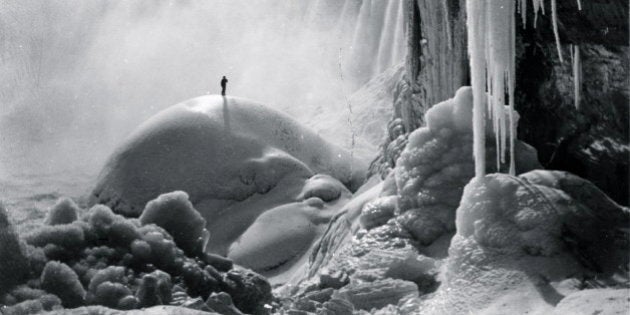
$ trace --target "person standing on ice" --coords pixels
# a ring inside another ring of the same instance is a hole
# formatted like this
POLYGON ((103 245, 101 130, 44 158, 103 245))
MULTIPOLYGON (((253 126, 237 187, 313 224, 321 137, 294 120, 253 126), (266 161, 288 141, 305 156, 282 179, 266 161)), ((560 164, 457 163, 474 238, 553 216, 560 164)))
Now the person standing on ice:
POLYGON ((222 79, 220 82, 221 88, 222 88, 221 95, 225 96, 226 88, 226 87, 228 80, 224 75, 222 79))

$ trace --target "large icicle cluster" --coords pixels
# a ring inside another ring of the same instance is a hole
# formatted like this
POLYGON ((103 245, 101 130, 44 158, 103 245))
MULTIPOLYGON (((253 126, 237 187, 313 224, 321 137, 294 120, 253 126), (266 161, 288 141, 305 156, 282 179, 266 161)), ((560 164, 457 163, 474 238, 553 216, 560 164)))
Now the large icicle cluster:
MULTIPOLYGON (((505 160, 505 151, 507 139, 509 136, 511 153, 513 154, 514 133, 515 127, 513 114, 514 84, 515 66, 514 62, 515 46, 515 25, 514 10, 515 2, 511 0, 490 0, 474 1, 468 0, 467 4, 468 20, 468 48, 470 56, 471 76, 473 90, 474 104, 473 110, 474 152, 477 178, 485 175, 485 121, 486 111, 482 106, 487 105, 487 112, 492 119, 497 149, 497 162, 505 160), (505 94, 506 90, 508 94, 509 108, 509 124, 506 124, 505 105, 505 94), (486 99, 488 104, 483 104, 486 99)), ((510 167, 510 174, 514 174, 515 166, 511 158, 510 167)))
MULTIPOLYGON (((485 175, 485 118, 488 114, 492 121, 497 151, 497 165, 505 160, 505 152, 509 140, 510 156, 510 174, 514 174, 515 169, 514 160, 514 142, 516 131, 514 116, 515 58, 515 8, 520 11, 524 27, 526 23, 527 0, 467 0, 468 24, 468 50, 470 57, 471 79, 474 99, 473 118, 475 169, 476 178, 480 178, 485 175), (507 115, 505 105, 505 97, 506 93, 508 97, 507 115)), ((559 58, 563 62, 557 24, 556 0, 551 0, 552 22, 559 58)), ((538 10, 544 14, 544 0, 532 0, 534 13, 534 27, 536 23, 538 10)), ((579 79, 576 75, 576 107, 579 101, 579 79)), ((574 58, 574 75, 578 72, 579 64, 579 55, 574 58)), ((578 8, 582 6, 578 0, 578 8)))

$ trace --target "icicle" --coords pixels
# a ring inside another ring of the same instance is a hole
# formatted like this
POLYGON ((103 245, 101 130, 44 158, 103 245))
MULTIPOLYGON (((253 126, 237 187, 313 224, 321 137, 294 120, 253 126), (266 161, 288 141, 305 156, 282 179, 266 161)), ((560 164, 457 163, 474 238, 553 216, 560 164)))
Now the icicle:
POLYGON ((574 100, 576 109, 579 110, 580 101, 581 81, 581 66, 580 49, 579 45, 572 45, 571 49, 573 58, 572 59, 573 72, 574 90, 574 100))
POLYGON ((488 58, 486 62, 488 66, 488 75, 490 83, 488 90, 490 95, 492 111, 493 129, 494 129, 497 155, 497 167, 501 163, 505 162, 507 137, 507 125, 505 109, 505 103, 506 81, 509 81, 509 67, 512 63, 514 57, 512 53, 512 34, 514 26, 515 0, 507 0, 499 1, 493 0, 487 2, 488 16, 486 17, 489 22, 486 32, 488 35, 488 58))
POLYGON ((486 1, 472 0, 467 0, 467 24, 468 52, 470 57, 471 81, 473 92, 473 150, 475 165, 475 175, 478 180, 485 176, 485 113, 484 106, 486 75, 485 58, 485 25, 486 1))
MULTIPOLYGON (((497 171, 506 160, 506 153, 509 140, 510 158, 510 172, 514 173, 513 159, 514 149, 515 123, 513 115, 514 95, 515 21, 515 0, 467 0, 468 16, 468 44, 471 68, 471 77, 473 92, 473 120, 475 168, 477 178, 483 176, 485 172, 485 114, 490 118, 495 137, 497 171), (506 116, 505 95, 506 91, 509 96, 508 114, 506 116)), ((522 10, 526 9, 521 1, 519 6, 522 10)))
POLYGON ((541 11, 544 16, 545 14, 545 4, 544 0, 532 0, 532 2, 534 9, 534 28, 536 28, 536 22, 538 22, 538 11, 541 11))
POLYGON ((582 9, 581 0, 577 0, 578 11, 579 9, 581 12, 582 9))
POLYGON ((449 50, 452 49, 452 33, 449 16, 448 6, 447 1, 449 0, 440 0, 441 4, 442 4, 443 22, 444 23, 446 27, 446 31, 448 48, 449 50))
MULTIPOLYGON (((515 141, 517 132, 514 105, 515 81, 515 5, 518 5, 518 11, 525 27, 526 23, 527 0, 467 0, 468 20, 467 24, 468 38, 468 52, 470 57, 471 81, 473 92, 473 122, 475 169, 476 179, 485 175, 485 123, 486 115, 491 119, 497 148, 497 170, 501 162, 505 162, 507 142, 509 141, 510 174, 515 175, 515 141), (506 91, 508 95, 507 118, 506 116, 505 95, 506 91)), ((581 84, 581 66, 579 46, 571 46, 571 54, 573 70, 575 107, 579 108, 581 84)), ((564 62, 558 28, 557 5, 557 0, 551 0, 552 22, 556 45, 560 62, 564 62)), ((544 0, 532 0, 535 28, 539 10, 545 15, 544 0)), ((581 2, 578 0, 578 9, 581 9, 581 2)))
POLYGON ((552 18, 553 29, 555 40, 560 62, 563 63, 563 58, 561 49, 561 45, 559 35, 557 23, 557 5, 556 0, 551 0, 552 18))
POLYGON ((527 0, 519 0, 519 12, 521 15, 521 17, 524 30, 525 29, 527 24, 526 11, 527 13, 527 0))
POLYGON ((510 50, 509 55, 510 55, 507 78, 509 103, 508 107, 509 113, 509 134, 510 156, 509 174, 513 176, 515 175, 515 151, 516 129, 516 123, 514 117, 514 113, 515 109, 514 104, 515 78, 515 74, 516 36, 516 29, 514 16, 512 14, 511 29, 510 50))

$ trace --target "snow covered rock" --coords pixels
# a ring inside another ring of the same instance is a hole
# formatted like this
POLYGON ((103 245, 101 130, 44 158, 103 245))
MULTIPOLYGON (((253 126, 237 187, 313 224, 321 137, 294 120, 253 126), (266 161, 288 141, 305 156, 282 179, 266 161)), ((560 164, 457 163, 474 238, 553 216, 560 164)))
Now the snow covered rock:
POLYGON ((50 210, 48 214, 46 219, 46 223, 51 225, 66 224, 70 223, 78 219, 79 208, 73 200, 69 198, 60 198, 56 203, 50 210))
POLYGON ((481 180, 473 180, 467 185, 457 212, 457 233, 453 238, 441 277, 443 282, 432 299, 424 300, 419 308, 421 314, 432 314, 438 312, 455 313, 471 309, 480 314, 500 314, 513 313, 550 314, 568 295, 591 285, 604 286, 623 286, 628 276, 628 260, 627 253, 630 248, 625 229, 630 219, 630 211, 616 204, 589 182, 564 172, 534 171, 517 177, 501 174, 488 175, 481 180))
POLYGON ((85 295, 85 290, 80 282, 76 273, 67 265, 63 263, 51 261, 46 264, 40 279, 42 288, 48 292, 56 295, 61 298, 65 307, 76 307, 83 304, 85 295))
POLYGON ((190 255, 201 253, 204 249, 209 237, 209 233, 205 228, 206 222, 192 205, 187 194, 181 191, 177 191, 160 195, 158 198, 148 202, 139 219, 142 224, 148 224, 153 223, 165 229, 174 239, 177 245, 190 255))

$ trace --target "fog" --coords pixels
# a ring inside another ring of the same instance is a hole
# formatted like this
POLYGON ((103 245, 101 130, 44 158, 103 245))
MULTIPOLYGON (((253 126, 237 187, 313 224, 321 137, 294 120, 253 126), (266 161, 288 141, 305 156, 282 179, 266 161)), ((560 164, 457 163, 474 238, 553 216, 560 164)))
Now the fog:
POLYGON ((137 1, 77 0, 0 0, 0 108, 0 172, 37 171, 77 168, 92 172, 99 167, 115 145, 144 120, 161 109, 195 96, 220 93, 219 80, 224 75, 229 78, 227 94, 253 99, 281 110, 304 122, 319 111, 345 110, 343 99, 367 80, 403 58, 402 1, 338 0, 295 1, 277 0, 141 0, 137 1))

